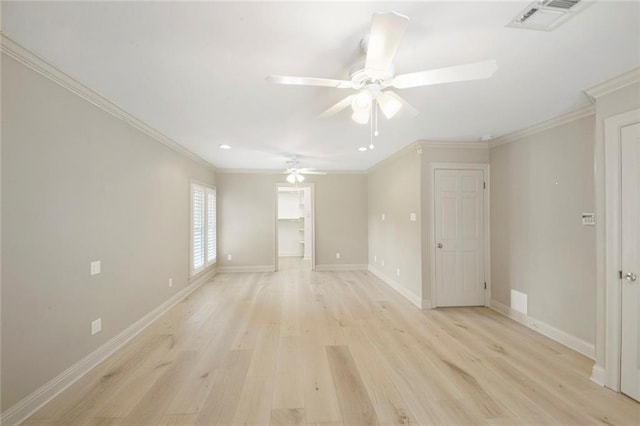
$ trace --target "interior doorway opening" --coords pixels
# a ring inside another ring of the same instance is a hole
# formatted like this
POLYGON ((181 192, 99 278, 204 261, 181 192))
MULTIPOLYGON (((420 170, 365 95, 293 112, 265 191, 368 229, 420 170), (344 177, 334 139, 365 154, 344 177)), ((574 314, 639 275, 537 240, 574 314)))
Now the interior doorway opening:
POLYGON ((277 184, 276 243, 276 270, 313 270, 315 265, 314 250, 314 222, 313 207, 314 197, 312 184, 297 185, 277 184))

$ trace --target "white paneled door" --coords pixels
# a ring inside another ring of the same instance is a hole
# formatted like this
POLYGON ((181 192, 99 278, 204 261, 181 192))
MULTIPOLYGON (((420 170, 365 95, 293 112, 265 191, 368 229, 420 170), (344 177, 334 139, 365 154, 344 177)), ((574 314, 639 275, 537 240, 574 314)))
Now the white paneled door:
POLYGON ((484 257, 484 170, 436 169, 434 182, 435 244, 435 306, 480 306, 485 304, 484 257))
POLYGON ((622 128, 621 141, 621 238, 622 300, 621 366, 621 391, 636 400, 640 400, 640 260, 640 123, 622 128))

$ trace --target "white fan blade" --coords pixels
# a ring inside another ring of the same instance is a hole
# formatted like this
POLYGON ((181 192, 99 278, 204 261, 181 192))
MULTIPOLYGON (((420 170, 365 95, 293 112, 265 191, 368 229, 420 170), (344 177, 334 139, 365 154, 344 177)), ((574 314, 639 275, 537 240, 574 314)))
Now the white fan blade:
POLYGON ((439 84, 462 81, 485 79, 491 77, 498 68, 495 60, 488 60, 486 61, 431 70, 413 73, 397 75, 391 80, 390 84, 385 84, 385 86, 391 86, 400 89, 439 84))
POLYGON ((297 85, 316 86, 340 88, 357 88, 351 81, 309 77, 284 76, 278 75, 270 75, 266 77, 266 81, 271 83, 287 85, 297 85))
POLYGON ((403 115, 407 115, 410 119, 418 115, 419 111, 394 92, 388 90, 388 91, 382 92, 386 95, 396 99, 397 100, 403 105, 403 109, 406 113, 403 115))
POLYGON ((397 50, 399 44, 409 22, 409 18, 394 12, 374 14, 372 18, 371 27, 367 49, 365 68, 381 71, 389 71, 397 50))
POLYGON ((318 175, 324 175, 328 174, 326 172, 318 171, 314 169, 309 169, 304 168, 299 170, 299 171, 301 174, 318 175))
POLYGON ((335 114, 350 106, 353 99, 356 95, 350 95, 345 98, 329 108, 325 111, 319 115, 319 118, 326 118, 335 114))

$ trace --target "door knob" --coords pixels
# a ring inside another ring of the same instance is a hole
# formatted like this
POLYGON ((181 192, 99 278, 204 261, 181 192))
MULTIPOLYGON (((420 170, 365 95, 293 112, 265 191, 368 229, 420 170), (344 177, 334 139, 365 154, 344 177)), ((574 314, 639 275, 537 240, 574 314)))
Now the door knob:
POLYGON ((624 275, 623 278, 631 282, 632 282, 636 281, 637 277, 635 273, 629 272, 624 275))
MULTIPOLYGON (((442 243, 437 243, 437 248, 443 248, 443 247, 442 243)), ((635 278, 634 279, 635 281, 635 278)))

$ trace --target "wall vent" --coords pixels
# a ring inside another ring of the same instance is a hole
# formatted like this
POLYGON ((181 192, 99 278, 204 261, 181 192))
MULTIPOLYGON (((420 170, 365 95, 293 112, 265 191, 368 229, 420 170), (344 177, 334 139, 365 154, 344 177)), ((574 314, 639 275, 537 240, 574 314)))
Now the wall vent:
POLYGON ((583 0, 538 0, 530 4, 511 21, 506 27, 510 27, 546 31, 550 31, 567 21, 593 3, 593 1, 583 0))

